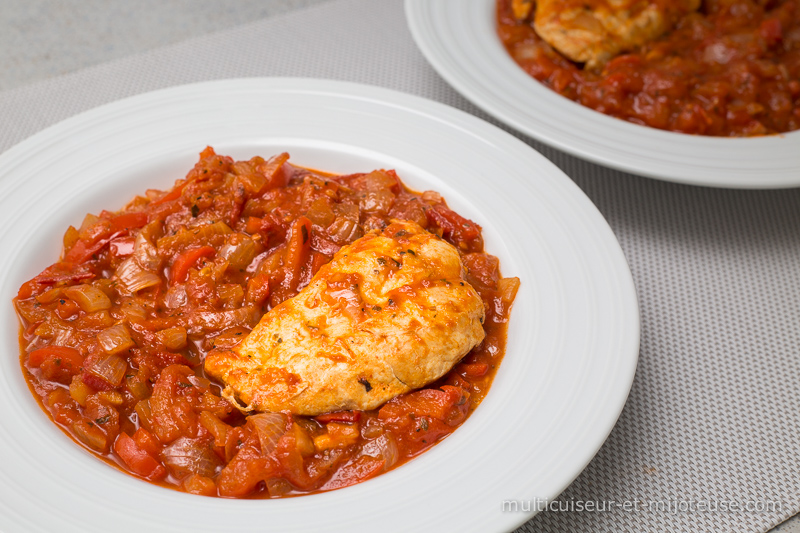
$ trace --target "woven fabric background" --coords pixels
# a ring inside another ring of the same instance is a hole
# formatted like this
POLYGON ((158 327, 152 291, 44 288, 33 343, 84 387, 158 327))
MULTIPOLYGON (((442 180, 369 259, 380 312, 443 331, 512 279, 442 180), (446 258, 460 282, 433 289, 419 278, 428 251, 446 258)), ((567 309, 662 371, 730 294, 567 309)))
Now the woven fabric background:
MULTIPOLYGON (((561 168, 587 193, 610 223, 628 259, 639 294, 643 328, 639 367, 630 396, 616 428, 591 464, 561 496, 560 501, 636 501, 638 510, 615 509, 605 512, 541 512, 518 531, 621 532, 765 532, 800 510, 800 333, 800 190, 766 191, 735 191, 684 186, 637 177, 592 165, 520 136, 561 168), (712 512, 659 510, 648 505, 657 502, 779 502, 779 508, 762 512, 712 512)), ((337 79, 383 86, 443 102, 496 123, 450 88, 423 59, 407 30, 401 0, 341 0, 271 18, 0 94, 0 152, 49 125, 92 107, 139 93, 180 84, 223 78, 258 76, 301 76, 337 79)))

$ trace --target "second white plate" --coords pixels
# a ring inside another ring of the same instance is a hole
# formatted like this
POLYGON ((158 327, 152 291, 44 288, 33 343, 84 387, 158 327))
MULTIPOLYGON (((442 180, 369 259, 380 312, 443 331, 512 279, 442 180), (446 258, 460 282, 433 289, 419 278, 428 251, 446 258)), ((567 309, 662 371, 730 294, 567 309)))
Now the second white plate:
POLYGON ((687 184, 736 188, 783 188, 800 186, 800 131, 781 135, 752 138, 716 138, 681 134, 640 126, 607 116, 584 107, 546 88, 517 66, 504 48, 496 33, 495 0, 405 0, 406 15, 411 32, 420 49, 439 74, 460 93, 494 117, 517 130, 563 151, 602 165, 644 176, 687 184))

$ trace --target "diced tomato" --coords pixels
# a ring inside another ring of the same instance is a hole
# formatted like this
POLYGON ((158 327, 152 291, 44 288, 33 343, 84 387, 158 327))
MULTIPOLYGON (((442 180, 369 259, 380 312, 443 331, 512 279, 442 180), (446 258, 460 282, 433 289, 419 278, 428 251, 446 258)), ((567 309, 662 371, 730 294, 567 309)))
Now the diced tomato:
POLYGON ((161 450, 161 445, 152 433, 141 427, 139 427, 133 434, 133 439, 140 448, 149 454, 155 457, 161 450))
POLYGON ((78 410, 79 404, 74 400, 66 389, 62 388, 57 388, 47 395, 45 404, 50 408, 54 418, 58 422, 65 425, 70 425, 81 417, 78 410))
POLYGON ((80 352, 73 348, 58 346, 48 346, 32 351, 28 356, 28 362, 29 366, 41 369, 43 377, 50 381, 56 381, 62 383, 69 383, 72 377, 80 372, 83 362, 83 358, 80 352))
POLYGON ((481 231, 481 227, 477 224, 441 204, 436 204, 427 210, 426 214, 430 223, 442 229, 444 238, 452 240, 462 248, 469 251, 478 251, 482 248, 481 231))
POLYGON ((258 233, 262 228, 263 219, 258 217, 249 216, 247 219, 245 229, 246 232, 252 235, 258 233))
POLYGON ((159 463, 156 459, 143 449, 139 445, 135 440, 123 432, 118 437, 113 446, 115 452, 131 471, 149 480, 158 480, 166 477, 167 472, 164 466, 159 463))
POLYGON ((274 454, 280 465, 283 477, 293 484, 294 486, 303 490, 312 490, 316 488, 318 484, 318 477, 325 474, 323 471, 319 471, 314 475, 310 475, 306 469, 302 455, 297 443, 295 432, 291 431, 287 431, 279 440, 274 454))
POLYGON ((212 246, 202 246, 187 250, 176 258, 172 265, 170 278, 172 283, 184 283, 188 278, 189 270, 196 265, 200 259, 213 257, 217 252, 212 246))
POLYGON ((486 375, 489 369, 489 365, 485 363, 465 363, 460 365, 460 370, 468 377, 476 378, 486 375))
POLYGON ((767 46, 773 46, 782 41, 783 37, 782 25, 780 19, 776 18, 770 18, 763 21, 758 29, 758 33, 764 40, 767 46))
POLYGON ((433 444, 439 439, 453 431, 467 416, 469 404, 468 399, 469 393, 459 387, 445 385, 438 389, 423 389, 399 396, 388 402, 379 410, 379 417, 401 441, 406 441, 411 449, 418 452, 433 444))
POLYGON ((199 388, 192 385, 190 378, 194 373, 190 368, 182 365, 171 365, 162 371, 153 388, 150 404, 153 419, 152 428, 153 432, 162 443, 169 443, 182 436, 187 437, 196 437, 199 425, 198 417, 193 407, 198 401, 198 395, 202 392, 199 388))
POLYGON ((196 494, 206 496, 215 496, 217 493, 217 489, 213 479, 197 474, 191 474, 182 482, 182 486, 185 491, 192 494, 196 494))
POLYGON ((268 465, 268 461, 254 448, 247 447, 242 449, 221 471, 217 480, 219 495, 225 497, 241 497, 250 494, 264 478, 264 472, 268 465))
POLYGON ((55 311, 59 318, 63 319, 67 319, 77 314, 81 309, 79 305, 75 301, 67 299, 61 299, 57 301, 55 311))
POLYGON ((104 379, 91 372, 82 372, 81 378, 84 384, 96 391, 104 391, 111 390, 113 387, 104 379))
POLYGON ((268 190, 280 187, 285 187, 288 183, 291 173, 291 167, 287 162, 289 159, 289 154, 284 152, 274 157, 267 161, 258 169, 268 180, 257 194, 262 194, 268 190))

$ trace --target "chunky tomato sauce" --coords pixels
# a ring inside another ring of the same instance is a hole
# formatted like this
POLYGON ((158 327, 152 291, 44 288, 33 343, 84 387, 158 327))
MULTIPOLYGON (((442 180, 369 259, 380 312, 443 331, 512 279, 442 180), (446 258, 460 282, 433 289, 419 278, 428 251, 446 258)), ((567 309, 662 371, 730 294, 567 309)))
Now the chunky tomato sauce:
POLYGON ((291 165, 287 154, 238 162, 206 148, 194 168, 168 192, 150 190, 120 211, 87 215, 81 227, 66 230, 62 258, 22 286, 14 302, 21 321, 21 363, 29 385, 53 420, 86 449, 129 473, 158 484, 208 496, 273 498, 346 487, 397 467, 452 433, 485 397, 504 351, 506 323, 518 285, 517 278, 501 278, 498 259, 484 252, 480 227, 451 210, 436 192, 417 194, 407 189, 392 170, 336 177, 291 165), (297 294, 338 249, 373 229, 384 228, 392 218, 414 221, 458 247, 471 282, 484 300, 486 338, 443 378, 423 389, 401 395, 373 411, 334 412, 312 418, 276 412, 245 416, 220 395, 220 386, 203 375, 203 360, 210 349, 234 347, 270 308, 297 294))
POLYGON ((511 10, 511 0, 497 0, 498 33, 508 52, 527 73, 558 93, 597 111, 638 124, 672 131, 713 136, 754 136, 792 131, 800 128, 800 2, 796 0, 705 0, 699 12, 686 15, 667 35, 611 60, 598 72, 584 69, 582 65, 570 62, 537 36, 530 19, 518 21, 511 10))

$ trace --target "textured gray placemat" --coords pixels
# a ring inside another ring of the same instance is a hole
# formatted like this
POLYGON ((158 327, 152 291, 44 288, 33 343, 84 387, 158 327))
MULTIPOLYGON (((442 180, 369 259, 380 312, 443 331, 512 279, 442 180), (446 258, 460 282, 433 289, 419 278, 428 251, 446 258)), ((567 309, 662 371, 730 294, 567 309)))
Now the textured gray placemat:
MULTIPOLYGON (((696 188, 635 177, 583 162, 533 141, 526 140, 570 175, 604 213, 626 253, 639 293, 643 327, 640 363, 630 397, 617 426, 595 459, 560 498, 554 509, 539 514, 519 531, 669 531, 759 532, 767 530, 800 510, 800 437, 800 359, 796 356, 800 342, 796 326, 800 313, 800 191, 737 191, 696 188), (561 511, 591 504, 606 510, 561 511), (766 510, 722 510, 752 505, 766 510)), ((401 0, 341 0, 189 41, 0 94, 0 152, 47 126, 86 109, 121 98, 173 85, 219 78, 255 76, 311 76, 369 83, 427 97, 488 118, 444 83, 419 54, 406 27, 401 0)))

